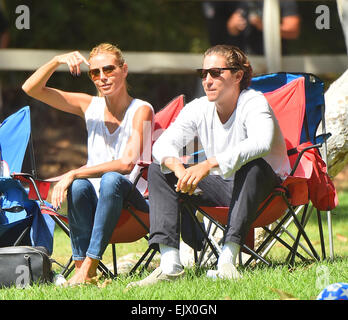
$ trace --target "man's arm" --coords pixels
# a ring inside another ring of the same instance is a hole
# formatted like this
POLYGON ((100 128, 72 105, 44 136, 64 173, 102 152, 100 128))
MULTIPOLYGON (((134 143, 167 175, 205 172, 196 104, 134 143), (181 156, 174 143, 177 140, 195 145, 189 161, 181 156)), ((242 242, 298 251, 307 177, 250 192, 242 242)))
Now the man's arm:
POLYGON ((185 106, 176 119, 162 134, 156 141, 153 146, 152 153, 155 160, 161 165, 161 169, 164 173, 168 173, 173 170, 168 167, 165 162, 170 162, 168 159, 174 158, 178 160, 180 157, 180 153, 185 145, 194 139, 196 135, 196 124, 195 119, 199 105, 190 103, 185 106))

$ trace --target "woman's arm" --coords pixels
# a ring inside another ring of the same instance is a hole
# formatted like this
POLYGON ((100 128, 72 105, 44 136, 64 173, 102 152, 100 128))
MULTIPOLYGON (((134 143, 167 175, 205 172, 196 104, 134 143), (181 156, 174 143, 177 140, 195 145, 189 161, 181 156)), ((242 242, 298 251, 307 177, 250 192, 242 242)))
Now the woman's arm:
POLYGON ((47 82, 55 70, 62 64, 67 64, 71 73, 74 75, 80 75, 80 66, 82 62, 89 64, 87 60, 77 51, 57 56, 53 58, 47 63, 35 71, 25 82, 21 88, 30 96, 62 111, 78 115, 83 118, 84 117, 84 113, 91 102, 92 96, 82 93, 67 92, 52 88, 46 86, 47 82))

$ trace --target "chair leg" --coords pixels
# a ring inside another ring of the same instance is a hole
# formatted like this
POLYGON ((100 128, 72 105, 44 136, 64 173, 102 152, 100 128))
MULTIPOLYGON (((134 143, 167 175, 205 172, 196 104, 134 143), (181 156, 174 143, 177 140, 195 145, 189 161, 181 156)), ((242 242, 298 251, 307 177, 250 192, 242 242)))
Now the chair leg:
POLYGON ((143 255, 131 270, 129 273, 129 274, 133 274, 138 268, 141 264, 147 257, 150 253, 152 250, 152 252, 145 265, 143 269, 142 267, 142 271, 146 268, 147 268, 149 264, 158 250, 157 248, 152 247, 148 247, 148 248, 143 255))
MULTIPOLYGON (((219 227, 211 221, 209 221, 206 233, 207 233, 210 240, 220 255, 221 251, 220 247, 223 241, 223 238, 218 241, 218 243, 215 242, 214 238, 215 234, 219 227), (212 228, 214 228, 213 232, 212 228)), ((199 256, 198 261, 196 261, 197 266, 204 266, 203 261, 204 257, 206 254, 209 247, 209 245, 205 239, 204 240, 203 247, 201 251, 199 256)), ((207 263, 213 254, 214 254, 211 250, 206 257, 205 263, 207 263)), ((223 227, 222 232, 225 232, 225 229, 223 227)), ((213 265, 217 264, 215 262, 213 265)))
POLYGON ((330 259, 333 260, 334 258, 334 252, 333 235, 332 220, 332 216, 331 211, 327 211, 327 220, 328 226, 327 224, 328 229, 329 243, 329 247, 330 259))
MULTIPOLYGON (((294 223, 295 223, 297 227, 299 232, 297 241, 295 241, 295 243, 294 247, 297 249, 298 242, 301 235, 302 235, 306 242, 308 246, 312 252, 316 260, 320 261, 320 258, 318 254, 314 248, 306 233, 304 229, 303 223, 306 217, 306 211, 303 212, 302 221, 302 223, 299 221, 291 206, 289 205, 289 210, 294 219, 294 223)), ((291 258, 290 263, 291 265, 294 261, 294 253, 291 258)))
POLYGON ((118 273, 117 270, 117 261, 116 250, 116 246, 113 242, 112 246, 112 250, 113 264, 114 274, 116 277, 118 273))
POLYGON ((142 271, 143 271, 148 268, 149 265, 153 258, 157 252, 159 250, 153 249, 151 254, 149 258, 147 260, 143 268, 142 267, 142 271))
POLYGON ((271 263, 266 260, 261 256, 247 246, 245 245, 241 246, 250 253, 248 254, 250 254, 264 263, 268 266, 271 266, 271 263))
POLYGON ((70 265, 72 264, 73 260, 72 261, 72 256, 71 256, 67 263, 64 265, 62 271, 61 270, 60 274, 63 275, 66 279, 74 269, 74 264, 71 268, 70 265))
MULTIPOLYGON (((197 209, 199 208, 196 208, 191 205, 192 206, 188 207, 188 211, 191 216, 191 217, 200 229, 204 237, 212 251, 218 260, 219 255, 214 245, 213 245, 206 232, 201 225, 198 220, 192 209, 193 208, 197 209)), ((203 215, 203 216, 207 217, 210 221, 212 220, 204 211, 199 209, 199 210, 203 215)))
MULTIPOLYGON (((291 218, 291 214, 289 211, 281 220, 276 227, 272 230, 269 229, 265 227, 263 229, 269 234, 260 246, 257 248, 256 253, 259 254, 263 251, 264 247, 266 247, 271 241, 273 242, 277 241, 287 248, 290 252, 293 252, 293 248, 287 243, 282 239, 280 238, 281 234, 282 233, 279 234, 280 229, 283 227, 284 223, 285 223, 291 218)), ((252 261, 255 257, 250 257, 243 266, 248 266, 252 261)), ((300 258, 305 262, 305 258, 297 252, 293 253, 300 258)), ((269 250, 267 246, 266 250, 269 250)), ((263 253, 261 256, 264 257, 263 253)))
POLYGON ((323 231, 321 215, 320 211, 317 208, 317 214, 318 224, 320 240, 321 244, 322 254, 323 259, 326 259, 325 244, 323 233, 323 231))
POLYGON ((100 261, 99 260, 98 269, 104 276, 109 277, 113 279, 117 278, 117 274, 114 274, 100 261))

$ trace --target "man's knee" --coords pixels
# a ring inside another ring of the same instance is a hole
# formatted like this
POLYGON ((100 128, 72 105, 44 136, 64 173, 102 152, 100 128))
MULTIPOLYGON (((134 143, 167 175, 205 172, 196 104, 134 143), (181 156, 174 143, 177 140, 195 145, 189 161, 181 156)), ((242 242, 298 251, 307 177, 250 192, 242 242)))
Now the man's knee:
POLYGON ((150 179, 154 177, 162 174, 161 170, 160 165, 159 165, 155 163, 151 163, 148 169, 148 178, 150 179))
POLYGON ((278 182, 278 178, 271 167, 264 159, 260 158, 252 161, 246 164, 238 171, 236 175, 243 179, 245 182, 250 183, 255 186, 269 184, 274 185, 278 182))

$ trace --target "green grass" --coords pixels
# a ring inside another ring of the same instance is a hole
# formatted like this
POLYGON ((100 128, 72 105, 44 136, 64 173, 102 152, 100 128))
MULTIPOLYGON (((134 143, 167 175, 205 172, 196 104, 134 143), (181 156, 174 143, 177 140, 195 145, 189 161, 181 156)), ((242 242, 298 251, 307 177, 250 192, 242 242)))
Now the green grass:
POLYGON ((126 285, 132 280, 139 279, 139 276, 132 277, 121 276, 103 289, 93 285, 70 288, 62 288, 51 285, 36 285, 23 289, 10 288, 0 290, 0 299, 5 300, 9 299, 24 300, 106 300, 222 300, 272 300, 281 298, 281 293, 296 299, 307 300, 315 299, 321 289, 321 283, 318 279, 318 267, 327 267, 329 271, 329 283, 347 281, 348 277, 347 265, 348 258, 337 258, 333 263, 329 261, 307 265, 299 265, 290 273, 286 267, 281 265, 274 267, 261 267, 251 270, 243 270, 243 279, 238 281, 214 280, 206 278, 203 270, 188 269, 184 278, 172 283, 160 283, 154 286, 133 289, 125 291, 126 285))
MULTIPOLYGON (((72 288, 62 288, 51 285, 35 285, 25 289, 9 288, 0 290, 0 300, 135 300, 276 300, 286 298, 305 300, 315 299, 323 287, 329 283, 342 282, 348 282, 348 233, 347 229, 348 217, 348 190, 339 194, 340 205, 332 212, 335 256, 334 260, 328 259, 320 262, 310 261, 304 263, 297 260, 294 267, 290 271, 284 263, 287 252, 281 245, 277 245, 273 248, 269 257, 273 263, 273 267, 267 267, 263 265, 239 269, 243 276, 240 281, 212 280, 205 277, 206 269, 187 268, 185 277, 173 283, 159 283, 154 286, 125 290, 127 284, 132 281, 141 279, 147 275, 147 271, 142 275, 127 276, 123 274, 102 288, 105 279, 99 280, 99 286, 89 285, 72 288)), ((57 230, 55 236, 53 258, 64 263, 71 253, 70 242, 66 235, 57 230)), ((146 241, 142 240, 134 243, 117 245, 118 258, 131 252, 143 252, 147 246, 146 241)), ((306 229, 317 250, 320 251, 319 237, 316 227, 315 215, 313 215, 308 224, 306 229)), ((107 264, 111 262, 111 251, 109 247, 104 256, 104 262, 107 264)), ((324 212, 324 231, 327 235, 327 226, 326 215, 324 212)), ((327 245, 327 255, 329 250, 327 245)))

